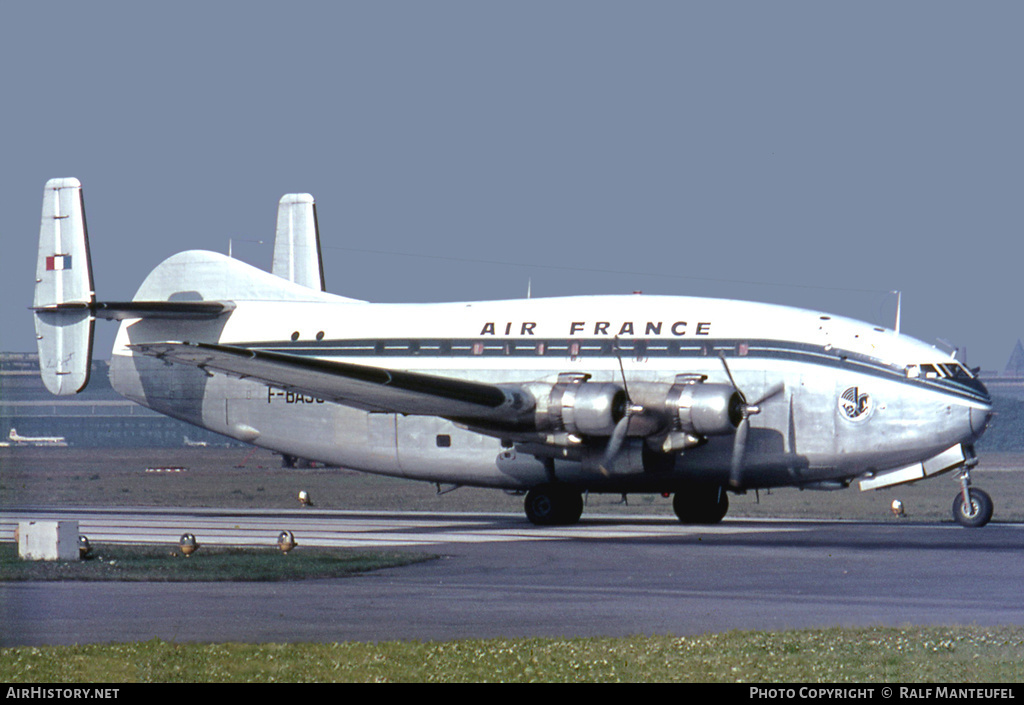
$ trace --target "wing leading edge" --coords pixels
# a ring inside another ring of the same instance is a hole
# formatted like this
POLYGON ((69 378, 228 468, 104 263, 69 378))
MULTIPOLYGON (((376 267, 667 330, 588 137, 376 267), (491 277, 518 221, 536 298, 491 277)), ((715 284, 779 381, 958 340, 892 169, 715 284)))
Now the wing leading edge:
POLYGON ((296 356, 288 354, 211 343, 160 342, 129 345, 134 352, 164 360, 259 381, 272 386, 363 409, 414 415, 429 415, 458 420, 480 420, 513 425, 533 409, 533 400, 528 393, 516 388, 365 365, 296 356))

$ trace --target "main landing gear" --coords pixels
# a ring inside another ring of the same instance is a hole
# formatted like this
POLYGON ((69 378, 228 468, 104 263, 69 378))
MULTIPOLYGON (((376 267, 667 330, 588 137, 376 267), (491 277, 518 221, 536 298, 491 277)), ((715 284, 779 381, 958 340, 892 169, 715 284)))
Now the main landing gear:
POLYGON ((676 492, 673 499, 673 509, 681 522, 687 524, 715 524, 720 522, 728 511, 729 503, 727 492, 724 487, 712 486, 699 486, 676 492))
MULTIPOLYGON (((527 494, 524 505, 527 518, 535 525, 546 526, 571 525, 579 522, 583 509, 583 501, 580 491, 564 485, 549 483, 532 488, 527 494)), ((681 523, 706 525, 719 523, 728 511, 729 501, 725 488, 716 486, 695 486, 678 492, 674 495, 673 504, 674 510, 681 523)))
POLYGON ((952 506, 952 512, 955 520, 963 526, 970 528, 976 528, 984 526, 990 521, 993 513, 993 504, 989 495, 984 491, 971 487, 970 472, 969 466, 965 465, 960 475, 961 491, 955 496, 952 506))
POLYGON ((582 515, 583 507, 582 495, 579 491, 566 486, 555 484, 544 484, 531 489, 527 494, 525 500, 525 510, 527 517, 532 523, 543 526, 568 525, 577 523, 582 515))

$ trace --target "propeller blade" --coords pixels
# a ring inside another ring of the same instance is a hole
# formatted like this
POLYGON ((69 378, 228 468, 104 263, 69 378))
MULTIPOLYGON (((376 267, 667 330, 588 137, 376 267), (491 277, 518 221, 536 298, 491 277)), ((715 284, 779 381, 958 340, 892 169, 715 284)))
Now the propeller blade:
POLYGON ((763 396, 751 405, 756 407, 773 398, 785 390, 785 384, 782 382, 778 382, 767 390, 763 396))
POLYGON ((736 383, 727 362, 723 351, 719 350, 718 355, 722 363, 731 385, 735 391, 739 394, 745 405, 746 404, 746 400, 745 396, 736 383))
POLYGON ((630 395, 627 382, 620 350, 618 346, 618 336, 615 336, 613 343, 613 351, 617 359, 620 370, 624 391, 626 395, 627 402, 632 403, 632 399, 630 395))
POLYGON ((610 438, 601 464, 602 469, 607 470, 611 465, 620 451, 628 432, 628 428, 631 414, 627 412, 623 417, 616 425, 610 438))
POLYGON ((742 474, 746 443, 749 426, 749 417, 745 415, 735 432, 733 452, 731 460, 730 475, 730 484, 735 488, 740 488, 742 485, 742 474))

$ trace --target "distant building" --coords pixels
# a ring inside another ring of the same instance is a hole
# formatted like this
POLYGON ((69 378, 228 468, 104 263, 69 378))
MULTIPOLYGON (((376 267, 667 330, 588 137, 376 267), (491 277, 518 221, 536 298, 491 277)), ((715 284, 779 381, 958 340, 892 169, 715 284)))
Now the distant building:
POLYGON ((1011 354, 1006 366, 1002 372, 992 371, 983 371, 978 375, 985 384, 995 399, 1005 398, 1024 402, 1024 346, 1019 338, 1011 354))
POLYGON ((1003 373, 1003 377, 1009 377, 1024 378, 1024 346, 1019 338, 1003 373))
POLYGON ((1018 340, 1003 371, 982 372, 979 376, 992 396, 995 415, 986 434, 977 445, 980 451, 1015 451, 1024 450, 1024 345, 1018 340))
POLYGON ((12 429, 24 437, 63 437, 70 447, 178 447, 186 445, 186 436, 192 446, 201 442, 210 445, 241 445, 237 441, 162 415, 123 398, 114 391, 109 382, 107 361, 93 361, 89 385, 82 393, 71 397, 52 396, 44 387, 39 374, 38 356, 34 353, 0 353, 0 441, 8 442, 12 429))

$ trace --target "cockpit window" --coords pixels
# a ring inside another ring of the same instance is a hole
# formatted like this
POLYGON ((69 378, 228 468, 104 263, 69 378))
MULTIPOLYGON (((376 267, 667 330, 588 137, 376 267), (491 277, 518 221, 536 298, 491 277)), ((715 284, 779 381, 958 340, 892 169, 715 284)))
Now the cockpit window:
POLYGON ((945 379, 966 380, 973 379, 973 375, 960 362, 955 361, 946 363, 925 363, 908 365, 905 370, 908 377, 913 378, 917 378, 922 377, 928 379, 945 379))
POLYGON ((972 379, 974 376, 961 362, 954 362, 947 365, 951 370, 951 376, 955 379, 972 379))

